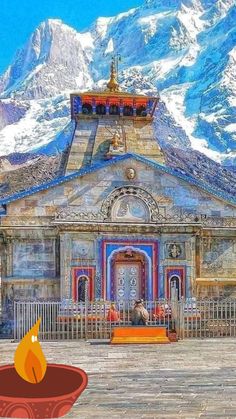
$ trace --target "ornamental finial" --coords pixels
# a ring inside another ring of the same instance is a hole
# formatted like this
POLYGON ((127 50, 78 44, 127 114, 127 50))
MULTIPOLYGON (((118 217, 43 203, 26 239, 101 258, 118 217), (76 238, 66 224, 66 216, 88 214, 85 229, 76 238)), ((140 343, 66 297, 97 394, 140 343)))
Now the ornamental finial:
POLYGON ((116 78, 117 78, 117 74, 115 66, 115 60, 113 57, 112 60, 110 70, 110 79, 108 83, 107 84, 108 89, 112 92, 120 91, 119 90, 119 85, 116 78))

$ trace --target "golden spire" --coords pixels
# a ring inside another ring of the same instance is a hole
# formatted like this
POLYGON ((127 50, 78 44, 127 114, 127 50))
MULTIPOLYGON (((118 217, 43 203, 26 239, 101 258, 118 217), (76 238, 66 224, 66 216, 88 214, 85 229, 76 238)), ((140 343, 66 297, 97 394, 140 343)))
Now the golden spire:
POLYGON ((111 69, 110 75, 110 79, 108 83, 107 84, 108 89, 112 92, 120 91, 119 90, 119 85, 116 79, 117 76, 115 66, 115 61, 113 57, 111 64, 111 66, 110 71, 111 69))

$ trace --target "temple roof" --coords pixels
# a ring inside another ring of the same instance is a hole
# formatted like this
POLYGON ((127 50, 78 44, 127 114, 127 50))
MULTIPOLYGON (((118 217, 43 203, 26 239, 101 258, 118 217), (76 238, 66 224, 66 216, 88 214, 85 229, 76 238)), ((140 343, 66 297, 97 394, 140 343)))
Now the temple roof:
POLYGON ((65 153, 61 153, 54 156, 49 156, 43 155, 39 156, 35 156, 33 160, 29 161, 17 168, 12 167, 11 170, 7 170, 0 174, 0 200, 16 195, 15 194, 23 193, 25 190, 29 190, 34 187, 40 185, 44 184, 53 180, 63 175, 66 157, 65 153))
MULTIPOLYGON (((185 173, 182 173, 170 167, 164 166, 139 155, 131 153, 126 154, 101 163, 95 163, 89 166, 83 168, 71 174, 67 175, 57 176, 53 179, 47 179, 47 177, 43 178, 41 184, 36 184, 32 183, 28 188, 26 184, 22 188, 19 181, 19 190, 15 192, 14 187, 9 189, 9 193, 5 192, 1 193, 0 205, 4 205, 34 194, 54 187, 58 185, 86 175, 90 173, 94 173, 101 168, 113 165, 119 164, 119 162, 130 159, 134 159, 162 172, 168 174, 172 175, 186 182, 192 186, 199 188, 205 192, 210 194, 217 198, 225 201, 233 205, 236 205, 236 197, 225 192, 213 186, 211 186, 185 173)), ((31 181, 35 177, 35 173, 32 173, 31 181)), ((48 162, 48 167, 50 166, 51 162, 48 162)), ((60 167, 61 163, 60 164, 56 167, 60 167)))
MULTIPOLYGON (((107 84, 107 89, 103 90, 96 90, 84 92, 74 92, 70 95, 71 101, 71 113, 72 119, 77 119, 83 117, 82 107, 89 104, 92 108, 90 114, 86 116, 93 117, 97 115, 96 106, 101 105, 106 105, 106 114, 108 113, 109 107, 115 105, 119 107, 119 111, 116 115, 118 116, 126 117, 131 115, 123 114, 123 107, 131 106, 132 107, 132 118, 141 117, 152 117, 156 108, 157 104, 159 100, 159 96, 153 96, 133 93, 120 90, 120 87, 117 78, 117 72, 115 62, 113 56, 111 67, 110 79, 107 84), (145 115, 135 114, 138 107, 145 107, 145 115)), ((114 112, 111 115, 115 116, 114 112)))
POLYGON ((160 99, 159 96, 153 96, 140 94, 123 91, 116 91, 112 92, 108 90, 93 90, 91 91, 78 92, 74 92, 70 95, 73 96, 79 96, 84 97, 88 96, 93 97, 99 96, 106 97, 128 97, 144 99, 149 99, 154 100, 154 99, 158 100, 160 99))

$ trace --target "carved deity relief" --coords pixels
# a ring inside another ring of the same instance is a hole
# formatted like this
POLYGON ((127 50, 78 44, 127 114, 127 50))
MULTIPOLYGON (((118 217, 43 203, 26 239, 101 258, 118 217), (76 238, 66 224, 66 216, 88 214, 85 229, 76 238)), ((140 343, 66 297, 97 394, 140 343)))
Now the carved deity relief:
POLYGON ((106 158, 113 157, 111 156, 123 154, 125 150, 124 143, 124 139, 123 141, 122 134, 117 130, 116 129, 110 141, 109 149, 107 153, 105 155, 106 158))
POLYGON ((157 204, 153 198, 148 192, 143 189, 130 185, 115 189, 104 201, 102 205, 101 212, 104 216, 105 220, 111 219, 112 221, 116 220, 123 221, 139 222, 156 221, 159 214, 159 210, 157 204))
POLYGON ((183 253, 183 245, 178 243, 170 243, 172 244, 167 244, 167 249, 168 257, 174 259, 176 259, 184 256, 183 253))
POLYGON ((130 167, 126 169, 125 173, 127 178, 130 180, 134 179, 136 176, 136 172, 134 168, 130 167))
POLYGON ((117 200, 113 207, 112 212, 112 220, 117 221, 126 222, 124 221, 135 222, 144 222, 148 221, 149 217, 148 209, 145 203, 140 199, 133 196, 126 196, 122 198, 118 200, 117 200))

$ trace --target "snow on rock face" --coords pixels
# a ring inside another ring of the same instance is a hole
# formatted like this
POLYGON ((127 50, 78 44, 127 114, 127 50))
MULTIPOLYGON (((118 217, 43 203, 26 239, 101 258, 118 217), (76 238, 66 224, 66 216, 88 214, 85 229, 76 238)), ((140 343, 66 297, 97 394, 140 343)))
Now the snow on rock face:
MULTIPOLYGON (((33 34, 24 48, 17 53, 15 61, 8 71, 8 78, 3 76, 4 80, 0 80, 1 90, 4 96, 18 97, 30 99, 52 97, 64 91, 78 88, 82 88, 92 82, 89 69, 89 63, 91 59, 92 43, 89 44, 85 34, 81 35, 71 28, 57 20, 48 20, 40 25, 33 34)), ((87 38, 91 38, 90 33, 87 38)))
POLYGON ((168 9, 172 8, 176 9, 181 6, 181 0, 146 0, 145 2, 145 6, 151 8, 156 8, 160 10, 164 9, 168 9))
POLYGON ((142 7, 130 10, 110 18, 99 17, 87 32, 80 33, 59 21, 50 19, 40 25, 35 31, 23 49, 19 50, 13 63, 0 78, 0 97, 15 100, 14 106, 4 107, 4 115, 0 119, 1 155, 15 150, 26 151, 51 141, 69 119, 69 91, 90 89, 97 85, 103 87, 108 76, 110 61, 115 51, 122 55, 119 78, 123 88, 140 93, 156 94, 158 90, 166 105, 161 105, 156 117, 157 132, 162 138, 162 146, 172 143, 181 148, 190 146, 205 153, 219 162, 230 156, 230 162, 236 152, 235 131, 231 131, 235 123, 236 90, 235 85, 236 11, 235 0, 146 0, 142 7))
POLYGON ((0 101, 0 130, 4 128, 5 126, 18 122, 26 113, 29 108, 29 104, 27 103, 17 101, 10 99, 11 100, 8 99, 0 101))
POLYGON ((17 120, 13 123, 4 127, 0 132, 1 155, 5 155, 14 152, 25 152, 43 146, 53 140, 55 137, 64 127, 69 121, 69 102, 68 98, 59 96, 52 99, 32 100, 28 103, 28 108, 25 113, 24 118, 23 117, 17 120))

